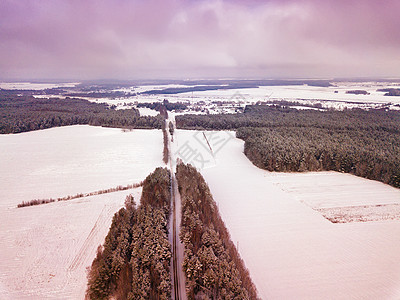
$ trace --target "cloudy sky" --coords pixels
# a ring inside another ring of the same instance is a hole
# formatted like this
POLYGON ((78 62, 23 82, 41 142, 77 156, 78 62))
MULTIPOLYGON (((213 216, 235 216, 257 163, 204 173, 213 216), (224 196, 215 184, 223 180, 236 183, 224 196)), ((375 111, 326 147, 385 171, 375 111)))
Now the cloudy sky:
POLYGON ((400 77, 400 0, 394 0, 247 0, 39 0, 0 0, 0 79, 80 79, 215 78, 219 77, 246 78, 379 77, 400 77))

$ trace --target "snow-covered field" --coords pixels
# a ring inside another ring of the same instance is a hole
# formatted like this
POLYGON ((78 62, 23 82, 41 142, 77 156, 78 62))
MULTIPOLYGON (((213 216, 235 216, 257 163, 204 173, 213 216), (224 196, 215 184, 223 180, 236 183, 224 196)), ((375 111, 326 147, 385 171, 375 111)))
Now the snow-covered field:
POLYGON ((112 187, 140 182, 162 161, 162 135, 161 130, 135 130, 124 132, 120 129, 95 127, 86 125, 79 125, 47 129, 43 130, 12 135, 0 135, 0 145, 1 161, 0 180, 1 184, 0 195, 0 207, 6 206, 11 207, 23 201, 39 198, 67 196, 82 192, 90 192, 112 187))
POLYGON ((0 82, 0 88, 3 89, 7 89, 16 90, 14 89, 23 90, 36 90, 49 89, 61 87, 73 87, 79 84, 80 83, 41 83, 21 82, 0 82))
POLYGON ((83 299, 86 286, 86 267, 90 266, 96 252, 98 245, 102 244, 107 233, 114 213, 123 206, 126 195, 132 193, 138 202, 140 198, 141 188, 66 201, 16 209, 18 203, 36 198, 56 197, 98 190, 141 181, 158 166, 162 165, 162 135, 160 130, 134 130, 128 133, 118 129, 84 126, 69 126, 13 135, 0 135, 0 213, 1 217, 0 236, 0 299, 83 299))
MULTIPOLYGON (((221 90, 201 91, 193 92, 193 96, 200 96, 228 98, 238 99, 243 96, 244 100, 253 98, 260 100, 267 99, 278 100, 285 99, 289 100, 306 99, 319 99, 343 101, 368 102, 384 102, 395 101, 400 102, 399 97, 394 97, 384 96, 384 92, 377 92, 377 89, 388 88, 400 88, 399 84, 395 84, 390 82, 383 83, 371 82, 352 83, 348 82, 336 82, 333 86, 327 87, 322 87, 303 85, 275 86, 262 86, 258 88, 233 89, 227 90, 221 90), (368 95, 363 95, 347 94, 346 92, 353 90, 364 90, 371 94, 368 95)), ((192 93, 184 93, 180 95, 192 96, 192 93)))
POLYGON ((156 116, 160 113, 158 111, 147 108, 138 108, 140 115, 141 116, 156 116))
MULTIPOLYGON (((263 299, 400 299, 400 221, 392 220, 338 224, 332 223, 311 207, 325 207, 400 203, 400 191, 386 185, 345 174, 330 172, 295 174, 282 174, 266 172, 252 165, 243 153, 243 141, 233 138, 227 138, 227 132, 214 134, 213 143, 215 149, 224 144, 214 155, 207 150, 205 145, 200 145, 197 132, 177 130, 176 138, 180 145, 189 145, 200 158, 199 153, 210 162, 197 164, 208 183, 233 240, 239 246, 239 251, 247 266, 260 294, 263 299)), ((187 157, 187 149, 182 156, 187 157)))
MULTIPOLYGON (((391 103, 390 109, 399 109, 393 105, 400 104, 400 97, 390 96, 384 96, 385 92, 378 92, 377 89, 388 88, 400 88, 400 83, 388 81, 386 82, 333 82, 331 87, 322 87, 303 85, 277 86, 262 86, 258 88, 232 89, 220 90, 198 91, 178 94, 154 95, 142 95, 125 100, 127 103, 135 101, 142 102, 146 102, 161 101, 166 99, 172 102, 190 102, 192 111, 198 103, 202 103, 202 107, 207 109, 209 113, 230 113, 234 112, 234 107, 230 104, 220 106, 214 104, 217 102, 232 102, 237 106, 243 106, 246 104, 253 104, 259 101, 263 102, 277 100, 295 101, 305 104, 320 104, 326 108, 334 108, 339 109, 355 107, 366 108, 377 108, 384 104, 391 103), (363 90, 370 94, 367 95, 358 95, 345 93, 353 90, 363 90)), ((181 87, 176 85, 162 85, 154 88, 159 89, 164 89, 174 87, 181 87)), ((137 87, 137 91, 151 90, 150 86, 137 87)))
MULTIPOLYGON (((400 191, 381 183, 335 172, 325 172, 296 174, 270 173, 254 167, 243 154, 243 141, 236 139, 233 132, 209 132, 177 130, 172 155, 198 167, 209 184, 222 216, 240 252, 263 299, 400 299, 400 191), (332 223, 328 219, 337 221, 346 223, 332 223)), ((23 201, 85 193, 139 182, 162 163, 162 133, 158 130, 135 130, 127 132, 117 129, 82 126, 72 126, 12 135, 0 135, 0 228, 0 299, 83 299, 86 282, 86 268, 94 258, 97 246, 103 242, 113 215, 123 205, 126 194, 132 193, 139 200, 141 188, 137 189, 19 209, 15 206, 23 201)), ((376 92, 377 88, 400 87, 389 83, 344 83, 332 87, 284 86, 231 90, 209 91, 172 95, 142 95, 124 99, 89 99, 98 102, 106 102, 124 109, 140 102, 160 101, 167 99, 171 102, 190 101, 192 112, 201 113, 234 112, 235 108, 260 101, 277 100, 299 101, 309 104, 321 103, 326 107, 377 107, 385 103, 400 104, 400 97, 385 97, 383 92, 376 92), (365 89, 370 95, 345 94, 347 90, 365 89)), ((28 85, 0 86, 0 88, 49 88, 54 86, 37 86, 28 85)), ((125 91, 144 91, 155 87, 131 87, 125 91)), ((158 113, 147 109, 140 109, 142 115, 150 115, 158 113)), ((174 87, 167 84, 156 88, 174 87)))
POLYGON ((339 174, 335 172, 311 172, 306 174, 297 173, 287 174, 271 173, 272 182, 277 186, 294 197, 301 202, 318 211, 328 219, 333 221, 342 223, 360 221, 388 220, 393 219, 400 220, 400 189, 393 188, 377 181, 364 179, 348 174, 339 174))
MULTIPOLYGON (((124 109, 129 108, 140 102, 160 102, 165 99, 171 102, 184 102, 191 103, 188 112, 193 113, 234 113, 238 107, 243 107, 247 104, 254 104, 258 102, 279 101, 283 100, 299 102, 304 105, 322 105, 323 108, 331 108, 340 109, 357 107, 366 109, 371 108, 380 108, 383 106, 395 110, 400 110, 400 97, 390 96, 384 96, 385 92, 378 92, 377 89, 390 88, 400 88, 400 83, 388 81, 386 82, 332 82, 332 86, 328 87, 322 87, 303 85, 275 86, 261 86, 257 88, 231 89, 219 90, 199 91, 175 94, 162 94, 152 95, 142 94, 135 96, 114 99, 106 98, 86 98, 87 100, 100 103, 106 103, 110 105, 116 105, 118 109, 124 109), (359 95, 346 93, 353 90, 362 90, 367 92, 367 95, 359 95)), ((135 86, 111 90, 120 92, 133 93, 139 93, 151 90, 159 90, 171 88, 190 87, 190 86, 171 84, 153 85, 135 86)), ((5 88, 16 88, 21 87, 25 88, 40 89, 41 85, 28 84, 20 85, 2 83, 5 88)), ((50 97, 47 95, 34 95, 39 98, 50 97)), ((305 109, 302 105, 294 108, 305 109)), ((52 87, 51 84, 43 87, 52 87)))

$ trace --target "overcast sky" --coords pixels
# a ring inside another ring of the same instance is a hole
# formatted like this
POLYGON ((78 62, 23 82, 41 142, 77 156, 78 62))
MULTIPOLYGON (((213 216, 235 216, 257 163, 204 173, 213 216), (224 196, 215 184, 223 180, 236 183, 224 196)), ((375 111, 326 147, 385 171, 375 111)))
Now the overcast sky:
POLYGON ((0 79, 120 79, 207 78, 228 77, 232 78, 333 77, 378 77, 385 76, 400 77, 400 0, 272 0, 268 1, 247 0, 203 1, 185 0, 0 0, 0 79))

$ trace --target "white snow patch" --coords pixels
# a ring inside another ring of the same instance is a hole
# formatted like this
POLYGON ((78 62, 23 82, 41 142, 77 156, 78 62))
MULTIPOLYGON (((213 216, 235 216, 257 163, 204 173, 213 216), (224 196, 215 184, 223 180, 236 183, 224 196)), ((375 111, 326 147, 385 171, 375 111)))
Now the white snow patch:
POLYGON ((377 181, 365 179, 348 174, 335 172, 308 172, 306 173, 268 173, 270 181, 279 188, 290 194, 298 200, 315 209, 370 205, 380 205, 400 203, 400 190, 377 181))
POLYGON ((145 108, 145 107, 143 108, 136 108, 139 110, 140 116, 156 116, 160 113, 157 111, 149 108, 145 108))
MULTIPOLYGON (((309 201, 320 206, 367 204, 396 203, 400 200, 398 191, 383 184, 349 175, 333 172, 290 174, 270 173, 253 166, 243 153, 243 141, 235 138, 226 143, 215 156, 215 163, 201 170, 209 186, 234 243, 238 245, 239 252, 248 268, 262 299, 398 299, 400 292, 400 221, 386 221, 359 223, 333 224, 303 202, 309 201)), ((177 130, 176 138, 180 145, 192 140, 194 131, 177 130)), ((196 150, 206 156, 208 151, 203 146, 195 146, 196 150)))
POLYGON ((156 167, 162 164, 162 135, 161 130, 135 130, 124 132, 120 129, 96 127, 85 125, 77 125, 43 130, 18 134, 0 135, 0 180, 1 184, 0 195, 0 207, 14 207, 20 202, 34 199, 53 198, 84 192, 91 192, 120 185, 125 185, 140 182, 156 167))
POLYGON ((5 89, 16 90, 14 89, 21 90, 39 90, 63 87, 67 88, 68 87, 74 87, 80 83, 55 83, 57 84, 49 83, 40 83, 20 82, 2 82, 0 83, 0 87, 1 89, 5 89))
POLYGON ((0 299, 83 299, 86 287, 86 269, 95 257, 97 247, 103 243, 115 212, 123 206, 126 195, 132 193, 137 203, 140 201, 141 188, 66 201, 16 209, 17 204, 24 200, 62 196, 102 189, 141 181, 155 168, 162 165, 162 136, 160 130, 135 130, 128 132, 116 129, 86 126, 70 126, 12 135, 0 135, 0 213, 1 217, 0 238, 0 299))
POLYGON ((87 285, 86 268, 90 266, 96 254, 97 247, 102 244, 110 226, 114 213, 123 206, 126 195, 133 193, 137 203, 140 198, 141 187, 137 189, 48 204, 36 206, 3 210, 0 246, 0 280, 8 289, 8 296, 13 299, 83 299, 87 285))

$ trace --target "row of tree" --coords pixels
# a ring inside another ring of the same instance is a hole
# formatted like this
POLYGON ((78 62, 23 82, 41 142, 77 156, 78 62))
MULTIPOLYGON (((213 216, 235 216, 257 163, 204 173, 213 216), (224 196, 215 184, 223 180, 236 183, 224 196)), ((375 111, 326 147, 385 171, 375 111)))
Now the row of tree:
POLYGON ((166 126, 167 120, 164 120, 162 124, 163 140, 163 160, 165 164, 167 164, 169 159, 169 155, 168 138, 168 134, 166 126))
POLYGON ((256 166, 272 171, 303 171, 332 170, 350 173, 367 178, 381 181, 400 188, 400 112, 396 111, 374 110, 369 111, 357 109, 340 111, 334 110, 323 111, 307 110, 297 110, 278 105, 269 106, 265 105, 247 106, 243 114, 229 115, 185 115, 176 117, 176 123, 179 128, 214 129, 236 129, 237 136, 245 141, 245 154, 256 166))
POLYGON ((12 133, 16 133, 69 125, 86 124, 97 126, 125 128, 161 128, 162 121, 162 117, 140 116, 139 111, 133 108, 125 110, 116 110, 103 103, 95 103, 80 99, 71 98, 61 99, 57 98, 43 99, 38 99, 31 96, 27 96, 9 95, 11 96, 0 95, 0 134, 12 133))
POLYGON ((186 277, 186 288, 188 299, 257 299, 257 294, 255 286, 252 282, 249 274, 232 241, 224 223, 219 214, 216 204, 206 183, 200 173, 193 166, 178 163, 176 175, 182 202, 182 213, 180 239, 184 242, 184 258, 183 267, 186 277))
POLYGON ((80 198, 104 194, 136 188, 143 185, 143 181, 139 183, 135 183, 126 185, 119 185, 113 188, 111 188, 85 193, 78 193, 74 195, 70 195, 62 197, 55 198, 39 199, 35 199, 28 201, 24 201, 17 205, 18 209, 24 207, 44 204, 51 203, 57 201, 66 201, 75 199, 80 198))
POLYGON ((171 279, 170 272, 171 246, 168 239, 168 225, 171 203, 170 182, 171 178, 170 173, 166 168, 158 168, 144 180, 140 205, 137 209, 132 196, 127 197, 125 207, 115 214, 108 234, 102 247, 100 246, 90 269, 88 276, 87 299, 171 299, 171 279))

